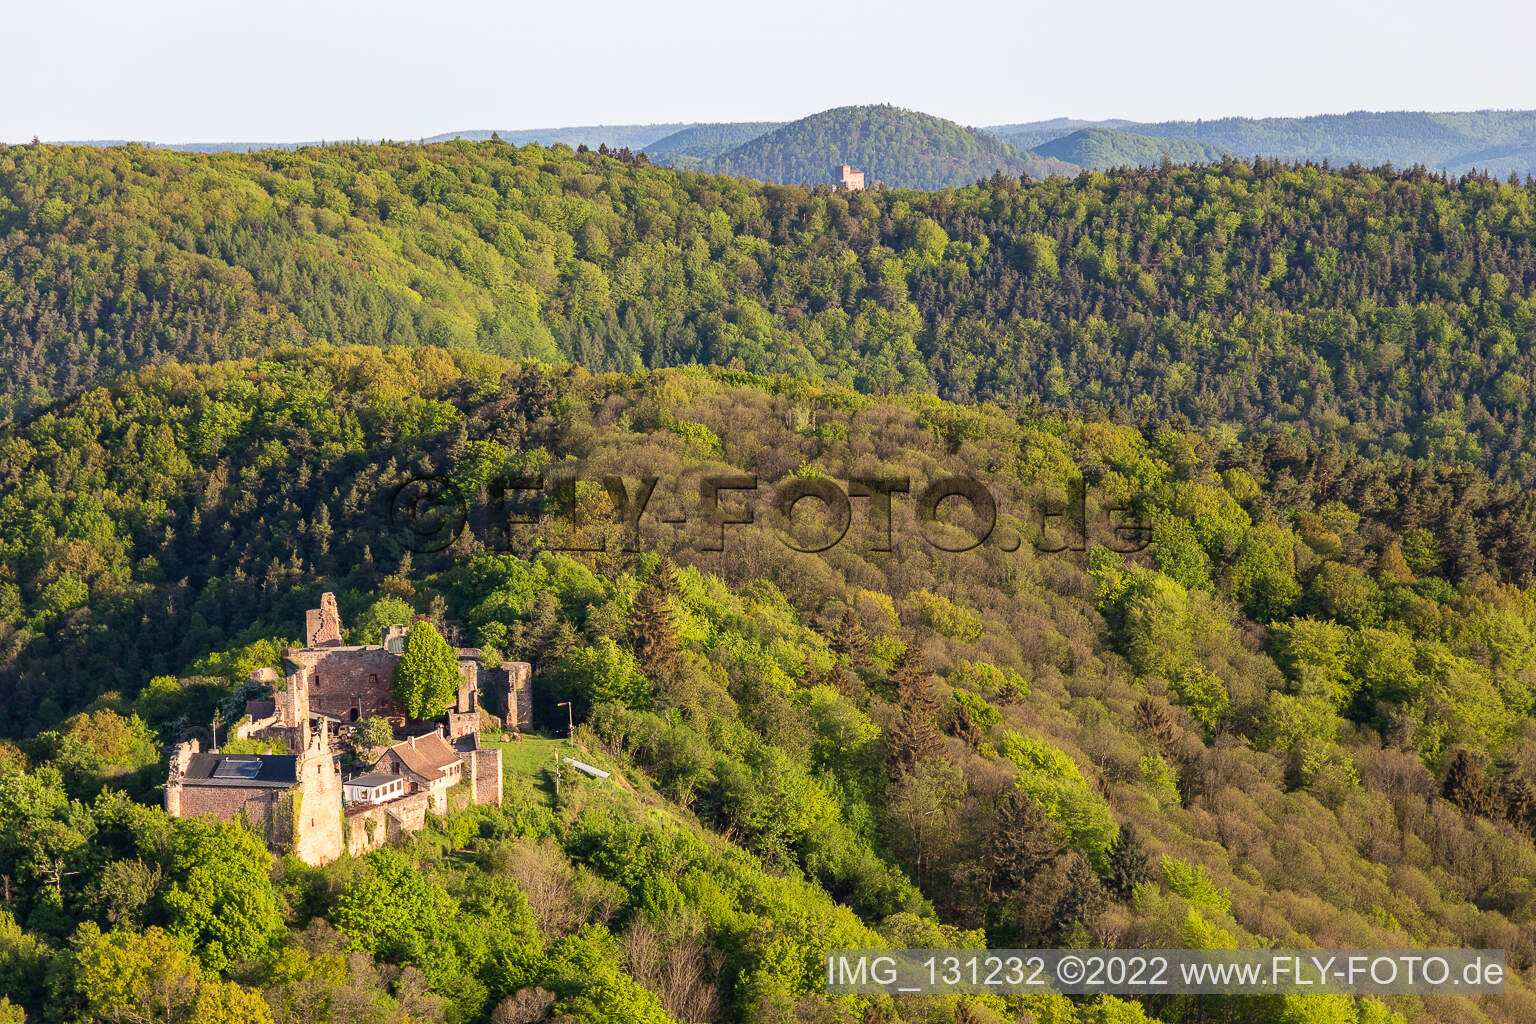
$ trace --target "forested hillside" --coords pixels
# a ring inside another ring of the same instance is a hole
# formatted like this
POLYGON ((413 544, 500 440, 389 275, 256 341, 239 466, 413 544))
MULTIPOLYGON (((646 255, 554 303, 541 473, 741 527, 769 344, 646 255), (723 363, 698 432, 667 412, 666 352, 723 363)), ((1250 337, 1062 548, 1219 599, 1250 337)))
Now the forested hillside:
MULTIPOLYGON (((1476 171, 1500 176, 1536 174, 1536 111, 1481 110, 1455 112, 1367 111, 1299 117, 1233 118, 1193 121, 1138 122, 1122 119, 1094 121, 1066 117, 990 126, 981 131, 1021 149, 1084 167, 1105 168, 1150 161, 1112 157, 1118 149, 1144 150, 1146 143, 1120 139, 1116 145, 1107 144, 1099 133, 1118 133, 1163 139, 1173 162, 1207 162, 1229 152, 1242 158, 1373 166, 1391 164, 1401 169, 1419 165, 1456 174, 1476 171), (1060 141, 1085 130, 1097 143, 1085 149, 1060 141)), ((542 129, 470 130, 428 136, 427 142, 500 138, 509 143, 643 149, 667 164, 696 168, 698 161, 721 154, 781 126, 771 122, 724 122, 691 124, 592 125, 542 129)), ((316 144, 291 142, 158 143, 162 148, 202 153, 300 148, 316 144)), ((942 131, 926 139, 907 135, 906 140, 943 145, 951 137, 942 131)), ((126 140, 89 140, 92 146, 124 145, 126 140)), ((857 131, 857 122, 842 124, 857 131)), ((1071 170, 1056 165, 1056 174, 1071 170)))
MULTIPOLYGON (((1435 492, 1433 469, 1408 487, 1394 462, 1353 462, 1302 445, 906 396, 879 399, 815 382, 699 368, 612 376, 515 363, 462 350, 323 348, 212 366, 164 365, 127 376, 0 436, 0 561, 7 730, 33 737, 0 749, 0 872, 15 886, 0 912, 0 988, 44 1022, 124 1019, 144 999, 205 1021, 799 1021, 1272 1022, 1528 1021, 1533 1015, 1536 739, 1531 730, 1536 592, 1499 581, 1479 559, 1502 541, 1397 521, 1381 494, 1435 492), (127 797, 154 797, 161 740, 244 705, 238 680, 275 657, 320 589, 337 590, 352 635, 422 612, 460 641, 533 661, 539 718, 552 723, 572 700, 587 756, 619 772, 626 786, 547 788, 536 754, 513 756, 508 806, 456 814, 403 847, 318 870, 284 859, 270 879, 260 843, 239 827, 173 821, 127 797), (1092 944, 1200 946, 1503 946, 1516 975, 1499 998, 1168 998, 1137 1004, 1028 997, 900 1002, 825 997, 821 954, 832 946, 1092 944), (579 465, 574 517, 518 531, 476 514, 430 545, 390 520, 391 493, 407 477, 438 477, 477 507, 492 480, 579 465), (791 480, 847 484, 852 475, 911 476, 912 494, 894 494, 890 541, 865 498, 844 541, 821 551, 827 523, 771 516, 771 491, 791 480), (984 481, 999 506, 997 526, 977 548, 950 510, 928 525, 913 518, 918 491, 950 473, 984 481), (756 522, 712 531, 695 504, 701 474, 755 472, 756 522), (631 553, 599 475, 659 478, 631 553), (1041 538, 1038 512, 1060 509, 1079 475, 1086 486, 1084 551, 1070 527, 1041 538), (1150 547, 1119 554, 1112 505, 1151 527, 1150 547)), ((1488 484, 1474 476, 1444 484, 1450 504, 1488 484)))
POLYGON ((1288 118, 1235 118, 1147 123, 1119 120, 1090 122, 1065 119, 997 126, 986 130, 1029 150, 1083 128, 1102 128, 1170 139, 1196 140, 1242 156, 1292 161, 1329 162, 1335 166, 1392 164, 1402 169, 1418 165, 1459 174, 1476 171, 1502 176, 1536 174, 1536 110, 1483 110, 1462 112, 1356 112, 1288 118))
POLYGON ((424 140, 435 143, 459 140, 486 141, 495 138, 513 145, 535 144, 547 147, 563 144, 572 147, 585 146, 594 149, 604 146, 614 149, 629 148, 637 151, 695 126, 681 123, 659 123, 634 125, 593 125, 538 129, 468 130, 443 133, 424 140))
POLYGON ((1076 167, 1027 153, 984 133, 928 114, 882 105, 835 108, 774 129, 720 155, 708 167, 721 173, 792 185, 828 182, 833 167, 846 163, 866 172, 867 183, 882 182, 893 188, 934 189, 966 185, 995 174, 1041 177, 1074 172, 1076 167))
POLYGON ((646 155, 656 163, 699 170, 708 161, 782 126, 782 122, 736 122, 693 125, 643 147, 646 155))
POLYGON ((1326 172, 1318 168, 1232 161, 1206 168, 1155 168, 1030 183, 1000 176, 963 190, 840 194, 655 168, 613 156, 489 143, 332 147, 289 153, 191 155, 141 149, 14 147, 0 151, 0 391, 13 412, 28 412, 128 368, 166 360, 205 361, 316 341, 450 346, 620 370, 698 362, 832 379, 869 395, 918 388, 949 398, 1102 405, 1139 417, 1183 416, 1203 428, 1299 432, 1353 454, 1483 468, 1501 483, 1536 482, 1531 456, 1536 188, 1415 172, 1326 172))
POLYGON ((1055 158, 1077 166, 1102 170, 1132 166, 1154 166, 1166 161, 1182 164, 1216 163, 1229 154, 1220 148, 1191 140, 1140 135, 1118 130, 1094 127, 1087 128, 1038 144, 1033 148, 1037 155, 1055 158))
POLYGON ((999 174, 959 189, 842 194, 653 166, 639 156, 484 141, 211 155, 22 145, 0 153, 0 576, 0 752, 0 992, 48 1023, 164 1017, 205 1021, 802 1021, 1267 1022, 1527 1021, 1535 1017, 1536 707, 1536 466, 1530 456, 1536 376, 1536 187, 1480 178, 1226 161, 1034 180, 999 174), (268 859, 242 828, 171 821, 154 808, 164 742, 244 707, 248 671, 274 662, 321 589, 337 591, 353 636, 422 613, 456 642, 532 661, 540 722, 556 726, 570 701, 585 755, 617 771, 625 786, 549 789, 533 755, 514 757, 509 806, 452 816, 402 848, 318 870, 268 859), (819 957, 832 945, 1195 945, 1505 947, 1517 976, 1498 998, 859 1001, 824 995, 819 957), (496 481, 580 469, 573 516, 513 530, 492 517, 496 481), (926 485, 952 475, 984 482, 999 516, 978 547, 959 525, 918 515, 926 485), (827 548, 825 521, 779 522, 772 495, 787 484, 853 491, 848 535, 827 548), (398 488, 414 479, 443 490, 454 529, 430 545, 399 519, 398 488), (760 486, 721 499, 756 509, 750 526, 703 521, 702 477, 754 473, 760 486), (891 544, 853 477, 910 476, 892 501, 891 544), (612 518, 649 475, 658 483, 635 538, 612 518), (1139 552, 1113 529, 1128 516, 1151 531, 1139 552), (1082 479, 1082 540, 1074 532, 1061 513, 1082 479))

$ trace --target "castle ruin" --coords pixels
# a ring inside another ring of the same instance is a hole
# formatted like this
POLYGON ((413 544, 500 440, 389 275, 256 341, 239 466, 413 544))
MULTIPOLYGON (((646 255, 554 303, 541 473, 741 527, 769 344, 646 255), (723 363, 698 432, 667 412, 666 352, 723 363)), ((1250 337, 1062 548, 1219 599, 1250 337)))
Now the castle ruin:
MULTIPOLYGON (((307 611, 303 647, 286 649, 283 656, 286 679, 276 686, 274 719, 268 727, 292 736, 306 720, 322 716, 343 725, 371 717, 386 717, 398 731, 419 731, 426 723, 409 721, 390 689, 409 629, 404 623, 384 627, 380 644, 345 645, 334 593, 323 593, 319 608, 307 611)), ((532 725, 531 666, 524 662, 502 662, 494 666, 481 665, 481 650, 468 648, 457 650, 461 682, 447 715, 446 734, 452 740, 480 731, 480 694, 484 692, 508 729, 520 731, 532 725)))
POLYGON ((337 859, 342 853, 342 784, 327 726, 323 722, 317 731, 306 730, 299 755, 244 755, 203 752, 196 738, 179 744, 172 752, 164 799, 166 812, 175 817, 212 816, 225 823, 242 819, 260 831, 274 849, 291 851, 300 861, 319 866, 337 859))
POLYGON ((197 739, 182 743, 172 752, 165 792, 165 810, 176 818, 209 814, 222 821, 244 820, 258 828, 275 850, 289 851, 310 865, 326 864, 346 852, 356 855, 424 826, 427 813, 444 814, 472 803, 501 805, 503 790, 501 749, 482 747, 480 698, 483 691, 510 730, 529 728, 532 718, 531 667, 523 661, 484 665, 478 649, 457 650, 460 683, 452 705, 437 724, 409 719, 390 689, 410 629, 402 623, 384 627, 380 644, 346 645, 334 594, 327 592, 305 618, 304 646, 285 650, 283 675, 268 667, 252 673, 252 680, 274 688, 274 699, 251 701, 234 736, 271 740, 302 752, 295 755, 244 755, 203 752, 197 739), (371 716, 387 719, 399 740, 377 756, 368 772, 343 781, 339 764, 344 747, 341 732, 371 716))

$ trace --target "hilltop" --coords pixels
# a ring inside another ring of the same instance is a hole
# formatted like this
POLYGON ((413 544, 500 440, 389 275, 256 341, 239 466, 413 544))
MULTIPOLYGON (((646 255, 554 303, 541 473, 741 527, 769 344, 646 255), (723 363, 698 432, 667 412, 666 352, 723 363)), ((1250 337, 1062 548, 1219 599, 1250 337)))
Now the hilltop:
POLYGON ((546 147, 564 144, 573 148, 584 145, 593 150, 605 145, 612 149, 644 149, 663 139, 694 126, 684 123, 660 123, 652 124, 567 126, 558 128, 496 130, 471 130, 438 134, 423 140, 430 143, 459 140, 486 141, 494 136, 512 145, 536 144, 546 147))
POLYGON ((1169 139, 1191 140, 1245 157, 1256 155, 1274 159, 1374 166, 1390 163, 1400 168, 1418 165, 1460 173, 1478 170, 1499 175, 1536 173, 1536 111, 1483 111, 1463 112, 1358 112, 1290 118, 1245 118, 1147 123, 1119 120, 1092 122, 1061 119, 990 127, 986 130, 1017 145, 1035 148, 1084 128, 1101 128, 1169 139))
POLYGON ((1219 148, 1186 139, 1163 138, 1103 128, 1087 128, 1035 145, 1035 151, 1038 156, 1054 158, 1070 164, 1102 170, 1114 167, 1155 165, 1167 160, 1180 165, 1218 162, 1226 153, 1219 148))
POLYGON ((955 191, 838 194, 671 169, 561 148, 461 142, 429 145, 337 146, 282 153, 197 155, 136 148, 8 147, 0 153, 0 402, 24 415, 131 368, 163 361, 209 361, 334 340, 383 345, 439 345, 614 371, 701 362, 839 381, 868 394, 924 389, 952 399, 1104 406, 1134 417, 1182 416, 1204 427, 1249 431, 1305 428, 1351 452, 1404 455, 1484 468, 1502 481, 1536 483, 1536 462, 1526 453, 1536 392, 1536 353, 1522 343, 1536 321, 1536 191, 1481 178, 1453 181, 1420 172, 1331 173, 1270 163, 1140 169, 1027 183, 1007 176, 955 191))
MULTIPOLYGON (((496 138, 514 145, 537 144, 545 146, 566 145, 574 148, 583 145, 593 149, 605 145, 613 149, 642 149, 662 139, 694 126, 683 123, 572 126, 534 129, 478 129, 438 133, 417 141, 429 143, 456 141, 485 141, 496 138)), ((170 143, 139 140, 92 139, 88 140, 64 140, 58 144, 103 147, 135 145, 180 152, 207 153, 239 152, 246 153, 274 150, 294 150, 325 145, 323 140, 296 142, 259 142, 231 141, 206 143, 192 142, 170 143)), ((330 140, 334 143, 356 141, 380 145, 389 145, 391 140, 369 139, 365 140, 330 140)))
MULTIPOLYGON (((1074 166, 1104 167, 1147 162, 1138 155, 1147 151, 1148 143, 1119 139, 1107 144, 1101 135, 1085 151, 1068 143, 1043 156, 1043 147, 1085 130, 1166 139, 1174 163, 1218 160, 1222 152, 1249 158, 1378 166, 1389 163, 1401 169, 1419 164, 1460 174, 1474 169, 1503 176, 1536 173, 1536 111, 1356 112, 1305 117, 1236 118, 1194 121, 1137 122, 1124 119, 1093 121, 1065 117, 1000 125, 979 130, 1045 160, 1058 159, 1074 166), (1102 163, 1079 163, 1070 156, 1102 159, 1102 163)), ((543 129, 484 129, 435 134, 424 141, 485 141, 494 135, 512 144, 645 150, 659 162, 700 169, 709 158, 719 158, 784 126, 782 122, 683 123, 569 126, 543 129)), ((954 156, 947 148, 958 144, 963 151, 976 145, 957 142, 967 130, 898 130, 897 134, 920 151, 927 145, 940 161, 954 156)), ((141 143, 182 152, 297 150, 315 142, 141 143)), ((829 127, 816 126, 794 145, 810 145, 809 162, 828 151, 821 142, 840 144, 861 128, 857 119, 829 127)), ((1072 173, 1072 166, 1036 163, 1032 176, 1072 173)), ((777 168, 794 154, 778 154, 766 163, 751 157, 744 165, 777 168)), ((792 173, 764 179, 797 183, 822 181, 822 172, 791 182, 792 173)), ((107 147, 124 144, 122 140, 89 140, 77 144, 107 147)), ((923 179, 957 182, 929 172, 923 179)), ((743 173, 721 164, 726 173, 743 173)))
POLYGON ((844 162, 864 171, 868 182, 884 182, 888 187, 930 189, 967 185, 996 173, 1037 177, 1073 173, 1076 169, 1058 161, 1039 158, 976 130, 937 117, 888 105, 835 108, 782 126, 722 154, 708 165, 716 172, 787 184, 827 182, 832 168, 844 162))
POLYGON ((710 160, 782 126, 784 122, 741 122, 693 125, 645 146, 646 155, 655 162, 677 167, 702 168, 710 160))

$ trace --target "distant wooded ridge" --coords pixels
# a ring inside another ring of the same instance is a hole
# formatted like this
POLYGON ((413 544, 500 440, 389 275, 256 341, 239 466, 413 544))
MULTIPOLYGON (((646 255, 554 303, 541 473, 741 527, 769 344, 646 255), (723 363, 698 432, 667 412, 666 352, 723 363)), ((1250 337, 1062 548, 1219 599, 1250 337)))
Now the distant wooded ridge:
MULTIPOLYGON (((1500 175, 1536 173, 1536 111, 1403 112, 1356 112, 1299 117, 1142 122, 1120 119, 1093 121, 1066 117, 965 129, 953 122, 891 107, 844 107, 790 122, 680 122, 525 129, 478 129, 441 133, 421 141, 484 140, 495 136, 511 144, 570 145, 644 151, 656 163, 799 184, 802 179, 771 176, 775 166, 801 171, 803 161, 840 161, 872 111, 889 111, 900 126, 915 120, 943 123, 947 131, 902 140, 920 152, 904 154, 909 161, 930 155, 949 161, 953 130, 982 137, 971 148, 983 149, 994 139, 1020 150, 1035 174, 1072 174, 1082 169, 1160 163, 1203 163, 1233 156, 1364 165, 1420 166, 1457 173, 1479 170, 1500 175), (790 128, 794 137, 813 127, 815 144, 765 167, 750 151, 754 143, 790 128)), ((296 149, 320 143, 315 141, 172 143, 142 142, 157 148, 202 152, 296 149)), ((130 140, 84 140, 87 145, 124 145, 130 140)), ((991 156, 999 170, 1018 161, 991 156)), ((913 181, 897 180, 886 184, 919 188, 913 181)), ((817 162, 812 183, 825 176, 817 162)))

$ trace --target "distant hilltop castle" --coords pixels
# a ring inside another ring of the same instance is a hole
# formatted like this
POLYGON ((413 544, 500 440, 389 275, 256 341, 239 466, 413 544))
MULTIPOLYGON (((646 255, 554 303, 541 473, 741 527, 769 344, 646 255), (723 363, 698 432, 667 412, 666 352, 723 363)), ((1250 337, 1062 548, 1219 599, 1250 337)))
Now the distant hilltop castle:
POLYGON ((838 191, 859 191, 865 189, 865 172, 860 170, 854 170, 849 164, 834 165, 833 174, 833 186, 838 191))

